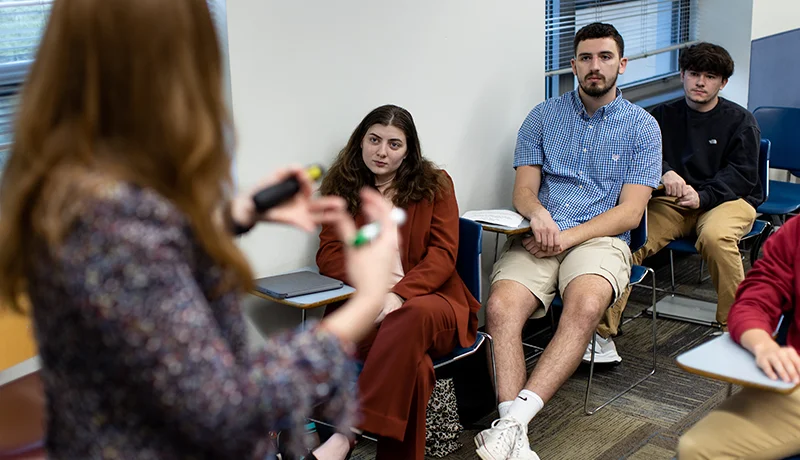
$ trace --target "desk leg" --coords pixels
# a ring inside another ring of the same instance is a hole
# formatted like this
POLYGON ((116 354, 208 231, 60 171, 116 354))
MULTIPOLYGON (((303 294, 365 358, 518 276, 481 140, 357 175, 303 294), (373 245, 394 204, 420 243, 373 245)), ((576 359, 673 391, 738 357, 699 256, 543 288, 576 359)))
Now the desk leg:
POLYGON ((306 309, 302 309, 301 312, 301 329, 304 330, 305 330, 306 326, 306 309))

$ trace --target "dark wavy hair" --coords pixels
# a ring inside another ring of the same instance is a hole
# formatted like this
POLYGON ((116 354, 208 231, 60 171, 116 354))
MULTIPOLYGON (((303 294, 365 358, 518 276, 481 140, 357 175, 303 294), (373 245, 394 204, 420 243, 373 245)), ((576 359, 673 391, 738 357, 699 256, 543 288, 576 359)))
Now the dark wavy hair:
POLYGON ((582 27, 575 35, 573 43, 573 51, 576 56, 579 43, 585 40, 605 38, 611 38, 615 41, 618 48, 619 58, 624 57, 624 40, 618 31, 613 25, 605 23, 595 22, 582 27))
POLYGON ((733 75, 734 69, 734 61, 726 49, 720 46, 706 42, 702 42, 685 49, 681 54, 679 60, 680 71, 684 71, 688 70, 698 72, 708 72, 718 75, 723 79, 728 79, 733 75))
POLYGON ((320 190, 322 195, 336 195, 345 199, 350 213, 356 216, 360 206, 359 191, 365 186, 375 187, 375 177, 363 160, 361 143, 369 128, 375 124, 398 127, 406 136, 407 154, 400 166, 391 187, 394 191, 393 204, 397 207, 404 208, 410 203, 426 199, 433 202, 438 193, 446 189, 447 179, 434 163, 423 157, 420 142, 412 116, 406 109, 393 105, 385 105, 372 110, 355 128, 346 145, 339 153, 322 182, 320 190))

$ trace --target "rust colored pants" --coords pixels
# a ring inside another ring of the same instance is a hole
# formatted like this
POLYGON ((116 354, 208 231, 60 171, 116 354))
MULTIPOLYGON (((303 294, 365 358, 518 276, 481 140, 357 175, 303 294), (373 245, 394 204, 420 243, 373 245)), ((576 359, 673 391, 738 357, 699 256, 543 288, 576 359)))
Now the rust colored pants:
POLYGON ((389 314, 375 330, 358 345, 359 357, 364 361, 364 368, 359 378, 362 418, 360 428, 379 437, 377 459, 382 460, 396 459, 401 460, 424 459, 425 445, 426 408, 435 383, 435 375, 431 358, 441 357, 451 352, 457 346, 456 319, 452 307, 440 296, 434 294, 408 299, 401 308, 389 314))

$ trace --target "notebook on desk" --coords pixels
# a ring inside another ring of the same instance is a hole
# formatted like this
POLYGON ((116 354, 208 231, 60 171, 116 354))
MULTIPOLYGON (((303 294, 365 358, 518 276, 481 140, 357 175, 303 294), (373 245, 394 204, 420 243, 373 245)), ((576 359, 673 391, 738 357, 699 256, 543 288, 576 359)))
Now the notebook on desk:
POLYGON ((341 288, 344 282, 310 271, 305 270, 285 274, 262 278, 255 280, 255 289, 264 294, 277 298, 286 298, 332 290, 341 288))

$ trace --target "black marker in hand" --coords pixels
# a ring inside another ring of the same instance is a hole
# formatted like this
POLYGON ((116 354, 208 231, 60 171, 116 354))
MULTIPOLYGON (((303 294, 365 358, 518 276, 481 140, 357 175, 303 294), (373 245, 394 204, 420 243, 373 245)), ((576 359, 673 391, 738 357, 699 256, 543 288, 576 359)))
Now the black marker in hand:
MULTIPOLYGON (((265 188, 256 193, 253 198, 257 213, 261 214, 271 208, 276 206, 289 199, 299 192, 300 188, 300 184, 296 177, 291 177, 279 183, 265 188)), ((323 168, 318 165, 313 165, 305 171, 314 182, 323 175, 323 168)))

